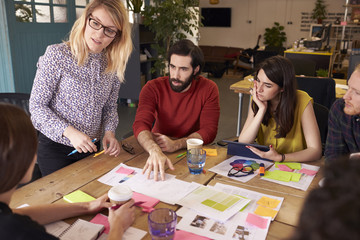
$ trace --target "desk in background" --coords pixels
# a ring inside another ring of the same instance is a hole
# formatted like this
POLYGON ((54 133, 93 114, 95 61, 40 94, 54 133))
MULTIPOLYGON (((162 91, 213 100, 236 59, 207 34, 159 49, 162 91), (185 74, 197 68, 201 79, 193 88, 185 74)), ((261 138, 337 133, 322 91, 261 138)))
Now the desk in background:
POLYGON ((295 70, 296 75, 316 76, 316 70, 323 69, 328 71, 328 77, 331 77, 333 58, 333 52, 321 51, 308 52, 306 51, 294 51, 293 49, 289 49, 284 52, 284 57, 289 59, 293 63, 295 70))
MULTIPOLYGON (((63 202, 62 196, 79 189, 95 197, 99 197, 107 192, 111 187, 100 183, 97 179, 121 163, 125 163, 129 166, 142 168, 148 158, 148 154, 143 150, 134 137, 124 140, 133 146, 136 154, 134 156, 122 150, 118 157, 111 157, 103 154, 95 158, 90 156, 20 188, 16 190, 10 203, 11 208, 15 208, 26 203, 32 205, 36 204, 55 203, 63 202)), ((284 197, 284 202, 277 217, 270 225, 267 239, 286 239, 293 233, 305 198, 309 191, 304 192, 296 189, 262 180, 258 176, 246 183, 241 183, 222 176, 217 176, 214 172, 207 171, 206 174, 194 175, 190 174, 185 160, 179 159, 175 157, 184 150, 179 150, 178 152, 166 154, 174 165, 175 171, 166 170, 167 173, 176 175, 178 179, 190 182, 194 181, 200 184, 207 185, 213 185, 219 182, 236 186, 254 191, 281 197, 284 197)), ((217 149, 219 155, 212 157, 207 156, 205 171, 218 164, 227 158, 227 149, 222 147, 209 146, 217 149)), ((131 226, 148 232, 147 215, 137 208, 135 223, 131 226)), ((160 202, 155 208, 169 208, 175 210, 179 209, 179 205, 171 205, 160 202)), ((316 187, 321 176, 316 176, 309 189, 316 187)), ((79 217, 87 221, 92 219, 95 215, 85 215, 79 217)), ((69 223, 73 223, 78 217, 75 217, 64 220, 69 223)), ((144 239, 152 239, 148 233, 144 239)), ((107 210, 104 210, 103 214, 107 214, 107 210)), ((314 164, 321 164, 320 161, 314 164)))
MULTIPOLYGON (((249 75, 242 80, 235 83, 230 86, 230 90, 233 90, 234 92, 239 94, 238 114, 237 129, 236 136, 239 136, 240 132, 242 115, 242 106, 243 94, 250 94, 250 89, 252 88, 253 84, 253 76, 249 75)), ((347 88, 347 80, 345 79, 334 79, 334 80, 336 84, 336 98, 342 98, 346 92, 347 88)))

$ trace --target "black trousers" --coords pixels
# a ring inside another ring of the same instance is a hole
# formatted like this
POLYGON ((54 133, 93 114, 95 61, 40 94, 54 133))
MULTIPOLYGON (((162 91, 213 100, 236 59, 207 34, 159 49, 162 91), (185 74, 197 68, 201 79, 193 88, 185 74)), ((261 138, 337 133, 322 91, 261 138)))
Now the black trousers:
MULTIPOLYGON (((53 141, 41 133, 39 133, 38 140, 38 153, 37 160, 42 176, 45 176, 62 168, 80 160, 94 153, 79 153, 77 152, 69 156, 66 156, 75 149, 69 146, 64 145, 53 141)), ((100 148, 100 141, 94 143, 99 151, 100 148)))

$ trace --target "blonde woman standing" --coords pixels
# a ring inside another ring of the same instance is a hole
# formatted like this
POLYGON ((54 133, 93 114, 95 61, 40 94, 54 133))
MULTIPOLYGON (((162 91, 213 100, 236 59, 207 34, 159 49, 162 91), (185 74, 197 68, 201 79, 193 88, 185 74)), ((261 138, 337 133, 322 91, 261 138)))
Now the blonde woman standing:
POLYGON ((124 80, 124 74, 127 62, 132 50, 131 31, 127 13, 120 0, 93 0, 88 5, 79 19, 74 23, 70 35, 69 40, 63 43, 48 46, 44 55, 39 58, 38 67, 33 86, 30 99, 30 110, 32 122, 39 133, 38 161, 41 172, 44 176, 75 162, 97 151, 100 146, 100 140, 103 135, 102 144, 107 155, 116 156, 120 153, 120 147, 115 135, 115 131, 118 124, 117 102, 120 85, 124 80), (69 155, 76 148, 76 153, 69 155))

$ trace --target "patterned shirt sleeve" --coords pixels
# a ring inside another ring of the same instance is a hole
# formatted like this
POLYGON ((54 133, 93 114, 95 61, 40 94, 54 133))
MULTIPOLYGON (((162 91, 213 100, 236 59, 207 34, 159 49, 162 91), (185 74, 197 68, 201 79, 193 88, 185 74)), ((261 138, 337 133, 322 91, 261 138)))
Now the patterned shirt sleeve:
POLYGON ((61 77, 60 67, 59 69, 57 66, 60 60, 57 56, 55 47, 49 46, 43 56, 39 58, 38 66, 31 94, 29 107, 32 121, 36 129, 37 129, 47 136, 54 136, 53 140, 59 142, 65 129, 69 124, 66 120, 59 117, 50 107, 51 100, 61 77))

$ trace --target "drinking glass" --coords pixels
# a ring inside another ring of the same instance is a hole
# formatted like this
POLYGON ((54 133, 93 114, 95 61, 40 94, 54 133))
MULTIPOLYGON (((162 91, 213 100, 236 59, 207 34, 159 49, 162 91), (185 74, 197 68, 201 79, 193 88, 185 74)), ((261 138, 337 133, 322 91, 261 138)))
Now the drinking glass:
POLYGON ((191 174, 195 174, 196 175, 201 173, 205 164, 206 156, 206 151, 202 149, 194 148, 187 150, 187 164, 189 168, 191 174))
POLYGON ((148 216, 148 221, 149 231, 151 236, 153 240, 171 240, 174 238, 175 230, 176 232, 177 217, 176 213, 172 210, 167 208, 160 208, 152 211, 148 216))

